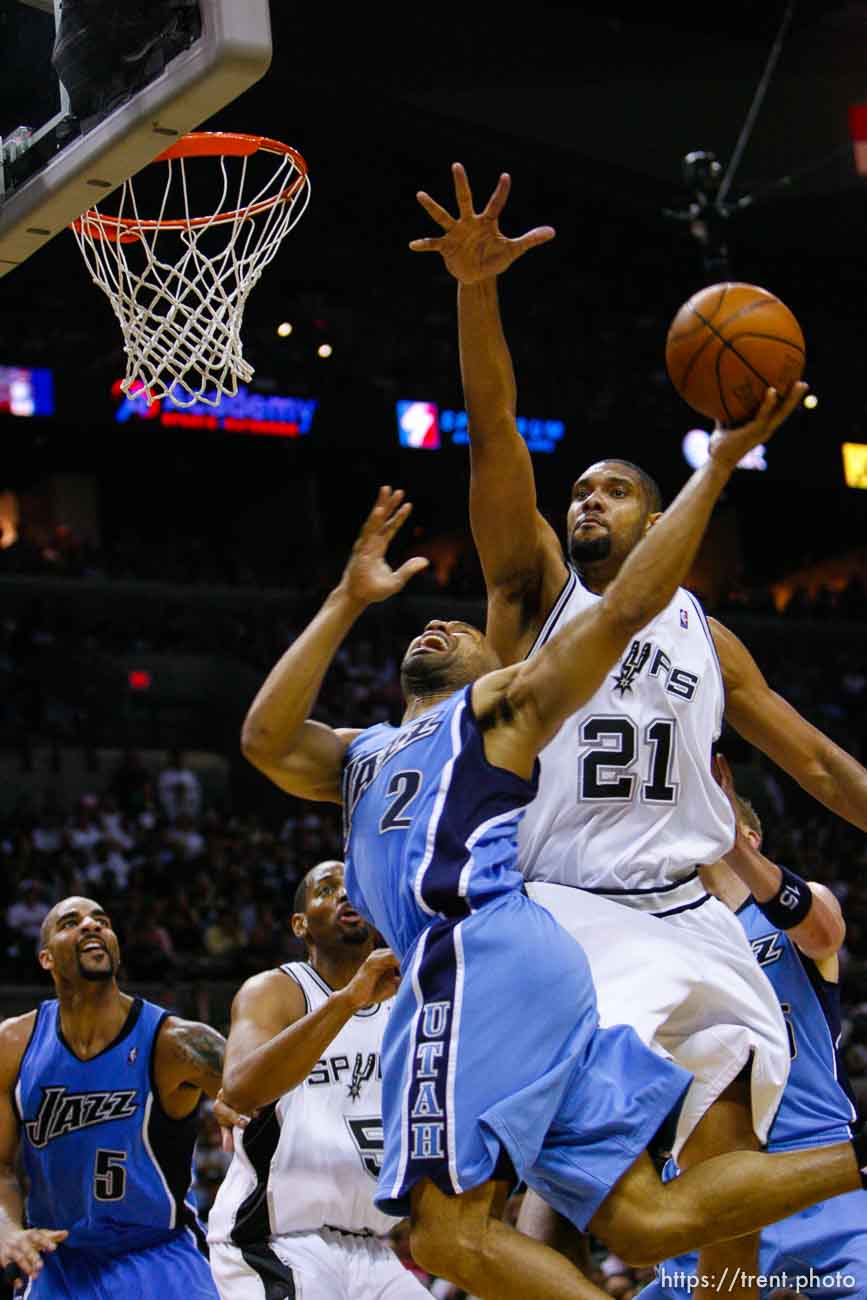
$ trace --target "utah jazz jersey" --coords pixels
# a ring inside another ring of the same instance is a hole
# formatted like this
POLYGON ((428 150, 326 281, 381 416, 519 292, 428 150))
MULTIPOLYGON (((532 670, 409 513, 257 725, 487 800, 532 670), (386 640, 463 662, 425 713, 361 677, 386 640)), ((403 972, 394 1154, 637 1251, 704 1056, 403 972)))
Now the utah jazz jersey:
POLYGON ((198 1124, 194 1114, 183 1120, 172 1120, 162 1109, 153 1081, 153 1055, 156 1036, 167 1012, 137 997, 117 1038, 98 1055, 86 1061, 77 1058, 63 1036, 57 1000, 41 1003, 20 1070, 14 1096, 21 1128, 21 1156, 28 1189, 26 1212, 30 1226, 68 1230, 69 1235, 58 1253, 88 1251, 107 1256, 142 1250, 183 1237, 205 1243, 194 1209, 185 1199, 190 1189, 193 1148, 198 1124))
MULTIPOLYGON (((698 864, 720 860, 733 841, 734 821, 728 802, 711 774, 711 747, 721 730, 724 701, 722 674, 709 628, 699 602, 681 587, 668 606, 635 637, 594 696, 568 719, 542 753, 539 792, 522 825, 520 835, 520 866, 528 880, 580 886, 637 906, 646 906, 646 895, 688 878, 698 864)), ((598 601, 572 571, 531 652, 539 650, 557 630, 598 601)), ((676 906, 692 903, 705 895, 698 879, 693 880, 693 894, 678 894, 676 906)), ((664 899, 650 909, 661 912, 664 899)))
POLYGON ((789 1150, 846 1141, 851 1135, 850 1124, 857 1118, 850 1084, 838 1053, 841 1028, 839 984, 823 979, 814 961, 802 955, 787 934, 774 928, 751 897, 742 905, 737 914, 758 961, 772 985, 783 1010, 789 1034, 791 1059, 789 1078, 768 1139, 768 1150, 789 1150))
POLYGON ((347 893, 356 907, 374 923, 400 960, 434 917, 465 917, 487 900, 522 887, 523 881, 515 866, 517 826, 526 804, 534 797, 536 785, 505 770, 492 768, 485 757, 482 737, 472 710, 470 685, 401 728, 379 724, 364 731, 347 749, 343 777, 343 796, 347 893))
MULTIPOLYGON (((235 1155, 208 1219, 209 1242, 228 1242, 241 1247, 264 1243, 274 1235, 319 1230, 328 1227, 346 1232, 384 1234, 394 1225, 394 1219, 378 1211, 372 1203, 383 1154, 381 1045, 392 1004, 391 1000, 358 1010, 339 1031, 305 1080, 258 1113, 246 1129, 234 1132, 235 1155)), ((307 962, 285 964, 281 970, 301 987, 308 1014, 325 1004, 333 991, 307 962)))

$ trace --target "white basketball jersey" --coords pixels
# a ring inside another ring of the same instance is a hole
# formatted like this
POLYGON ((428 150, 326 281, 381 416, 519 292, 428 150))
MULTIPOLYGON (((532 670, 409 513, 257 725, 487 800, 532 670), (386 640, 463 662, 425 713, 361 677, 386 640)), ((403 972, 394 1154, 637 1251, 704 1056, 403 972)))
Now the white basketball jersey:
MULTIPOLYGON (((274 1235, 332 1227, 350 1232, 387 1233, 396 1221, 374 1208, 373 1197, 382 1161, 383 1135, 381 1112, 381 1041, 393 999, 357 1012, 340 1031, 304 1082, 258 1113, 246 1130, 234 1129, 235 1154, 209 1216, 208 1238, 241 1246, 261 1242, 274 1235)), ((286 964, 280 968, 300 985, 310 1013, 325 1002, 332 991, 307 962, 286 964)))
MULTIPOLYGON (((648 906, 651 894, 665 889, 692 876, 697 865, 717 861, 733 844, 734 814, 711 772, 711 749, 721 730, 725 687, 706 617, 697 599, 680 587, 668 607, 638 634, 592 699, 567 721, 542 753, 539 793, 527 810, 519 832, 520 866, 528 880, 556 882, 609 894, 636 905, 648 906)), ((559 628, 598 600, 572 571, 533 648, 535 654, 559 628)))

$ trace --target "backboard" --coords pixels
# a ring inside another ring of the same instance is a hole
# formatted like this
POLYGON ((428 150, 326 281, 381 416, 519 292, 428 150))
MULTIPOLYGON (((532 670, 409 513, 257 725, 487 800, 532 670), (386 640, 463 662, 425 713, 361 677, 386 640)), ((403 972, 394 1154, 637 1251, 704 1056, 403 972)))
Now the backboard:
POLYGON ((6 139, 0 135, 0 276, 9 272, 100 199, 161 154, 174 140, 196 127, 262 77, 269 67, 272 53, 269 0, 126 0, 123 6, 112 0, 20 0, 12 8, 32 22, 53 23, 55 73, 49 65, 41 74, 48 121, 15 123, 24 130, 10 131, 6 112, 6 139))

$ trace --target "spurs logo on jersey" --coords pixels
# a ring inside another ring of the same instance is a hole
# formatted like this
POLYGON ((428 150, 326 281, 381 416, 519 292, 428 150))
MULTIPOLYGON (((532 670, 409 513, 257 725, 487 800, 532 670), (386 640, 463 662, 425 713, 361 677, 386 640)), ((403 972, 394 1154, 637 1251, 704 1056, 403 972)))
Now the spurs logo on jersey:
MULTIPOLYGON (((711 633, 700 605, 686 590, 680 588, 669 605, 631 642, 616 669, 608 674, 592 698, 568 720, 542 753, 538 797, 529 805, 519 830, 520 866, 527 879, 567 884, 614 894, 623 901, 664 888, 694 876, 696 864, 718 860, 731 848, 734 817, 711 772, 711 748, 721 729, 724 700, 722 677, 711 633)), ((572 572, 533 649, 542 647, 558 628, 593 605, 600 598, 587 590, 572 572)))
POLYGON ((648 641, 642 642, 634 640, 618 672, 613 678, 614 689, 622 697, 632 692, 633 685, 650 660, 648 677, 653 678, 661 676, 664 681, 666 693, 691 702, 695 697, 700 681, 698 674, 674 666, 666 653, 648 641))
POLYGON ((82 1129, 133 1116, 138 1108, 136 1090, 99 1091, 83 1093, 71 1093, 64 1087, 42 1086, 43 1098, 35 1119, 24 1124, 29 1142, 36 1148, 44 1148, 53 1140, 82 1129))
MULTIPOLYGON (((374 1207, 373 1197, 383 1158, 381 1045, 391 1001, 361 1009, 343 1026, 305 1080, 262 1111, 243 1132, 235 1132, 235 1154, 209 1217, 209 1240, 243 1244, 287 1233, 317 1231, 326 1225, 352 1232, 368 1231, 382 1236, 395 1222, 374 1207)), ((284 965, 281 969, 301 987, 309 1013, 323 1005, 333 991, 306 961, 284 965)))
POLYGON ((340 1085, 345 1083, 348 1097, 355 1102, 361 1098, 363 1085, 369 1080, 374 1079, 381 1084, 381 1064, 378 1052, 355 1052, 354 1065, 346 1054, 328 1056, 320 1059, 306 1080, 307 1087, 340 1085))

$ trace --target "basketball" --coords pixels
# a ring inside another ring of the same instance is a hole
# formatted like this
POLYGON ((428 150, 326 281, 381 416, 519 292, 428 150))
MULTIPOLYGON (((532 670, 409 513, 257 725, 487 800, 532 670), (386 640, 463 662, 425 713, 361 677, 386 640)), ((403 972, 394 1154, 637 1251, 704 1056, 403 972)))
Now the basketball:
POLYGON ((666 364, 668 373, 679 394, 693 409, 727 427, 744 423, 757 411, 768 387, 774 387, 782 396, 802 376, 805 363, 805 340, 797 320, 790 310, 771 293, 755 285, 743 283, 721 283, 703 289, 688 300, 675 315, 666 338, 666 364))

